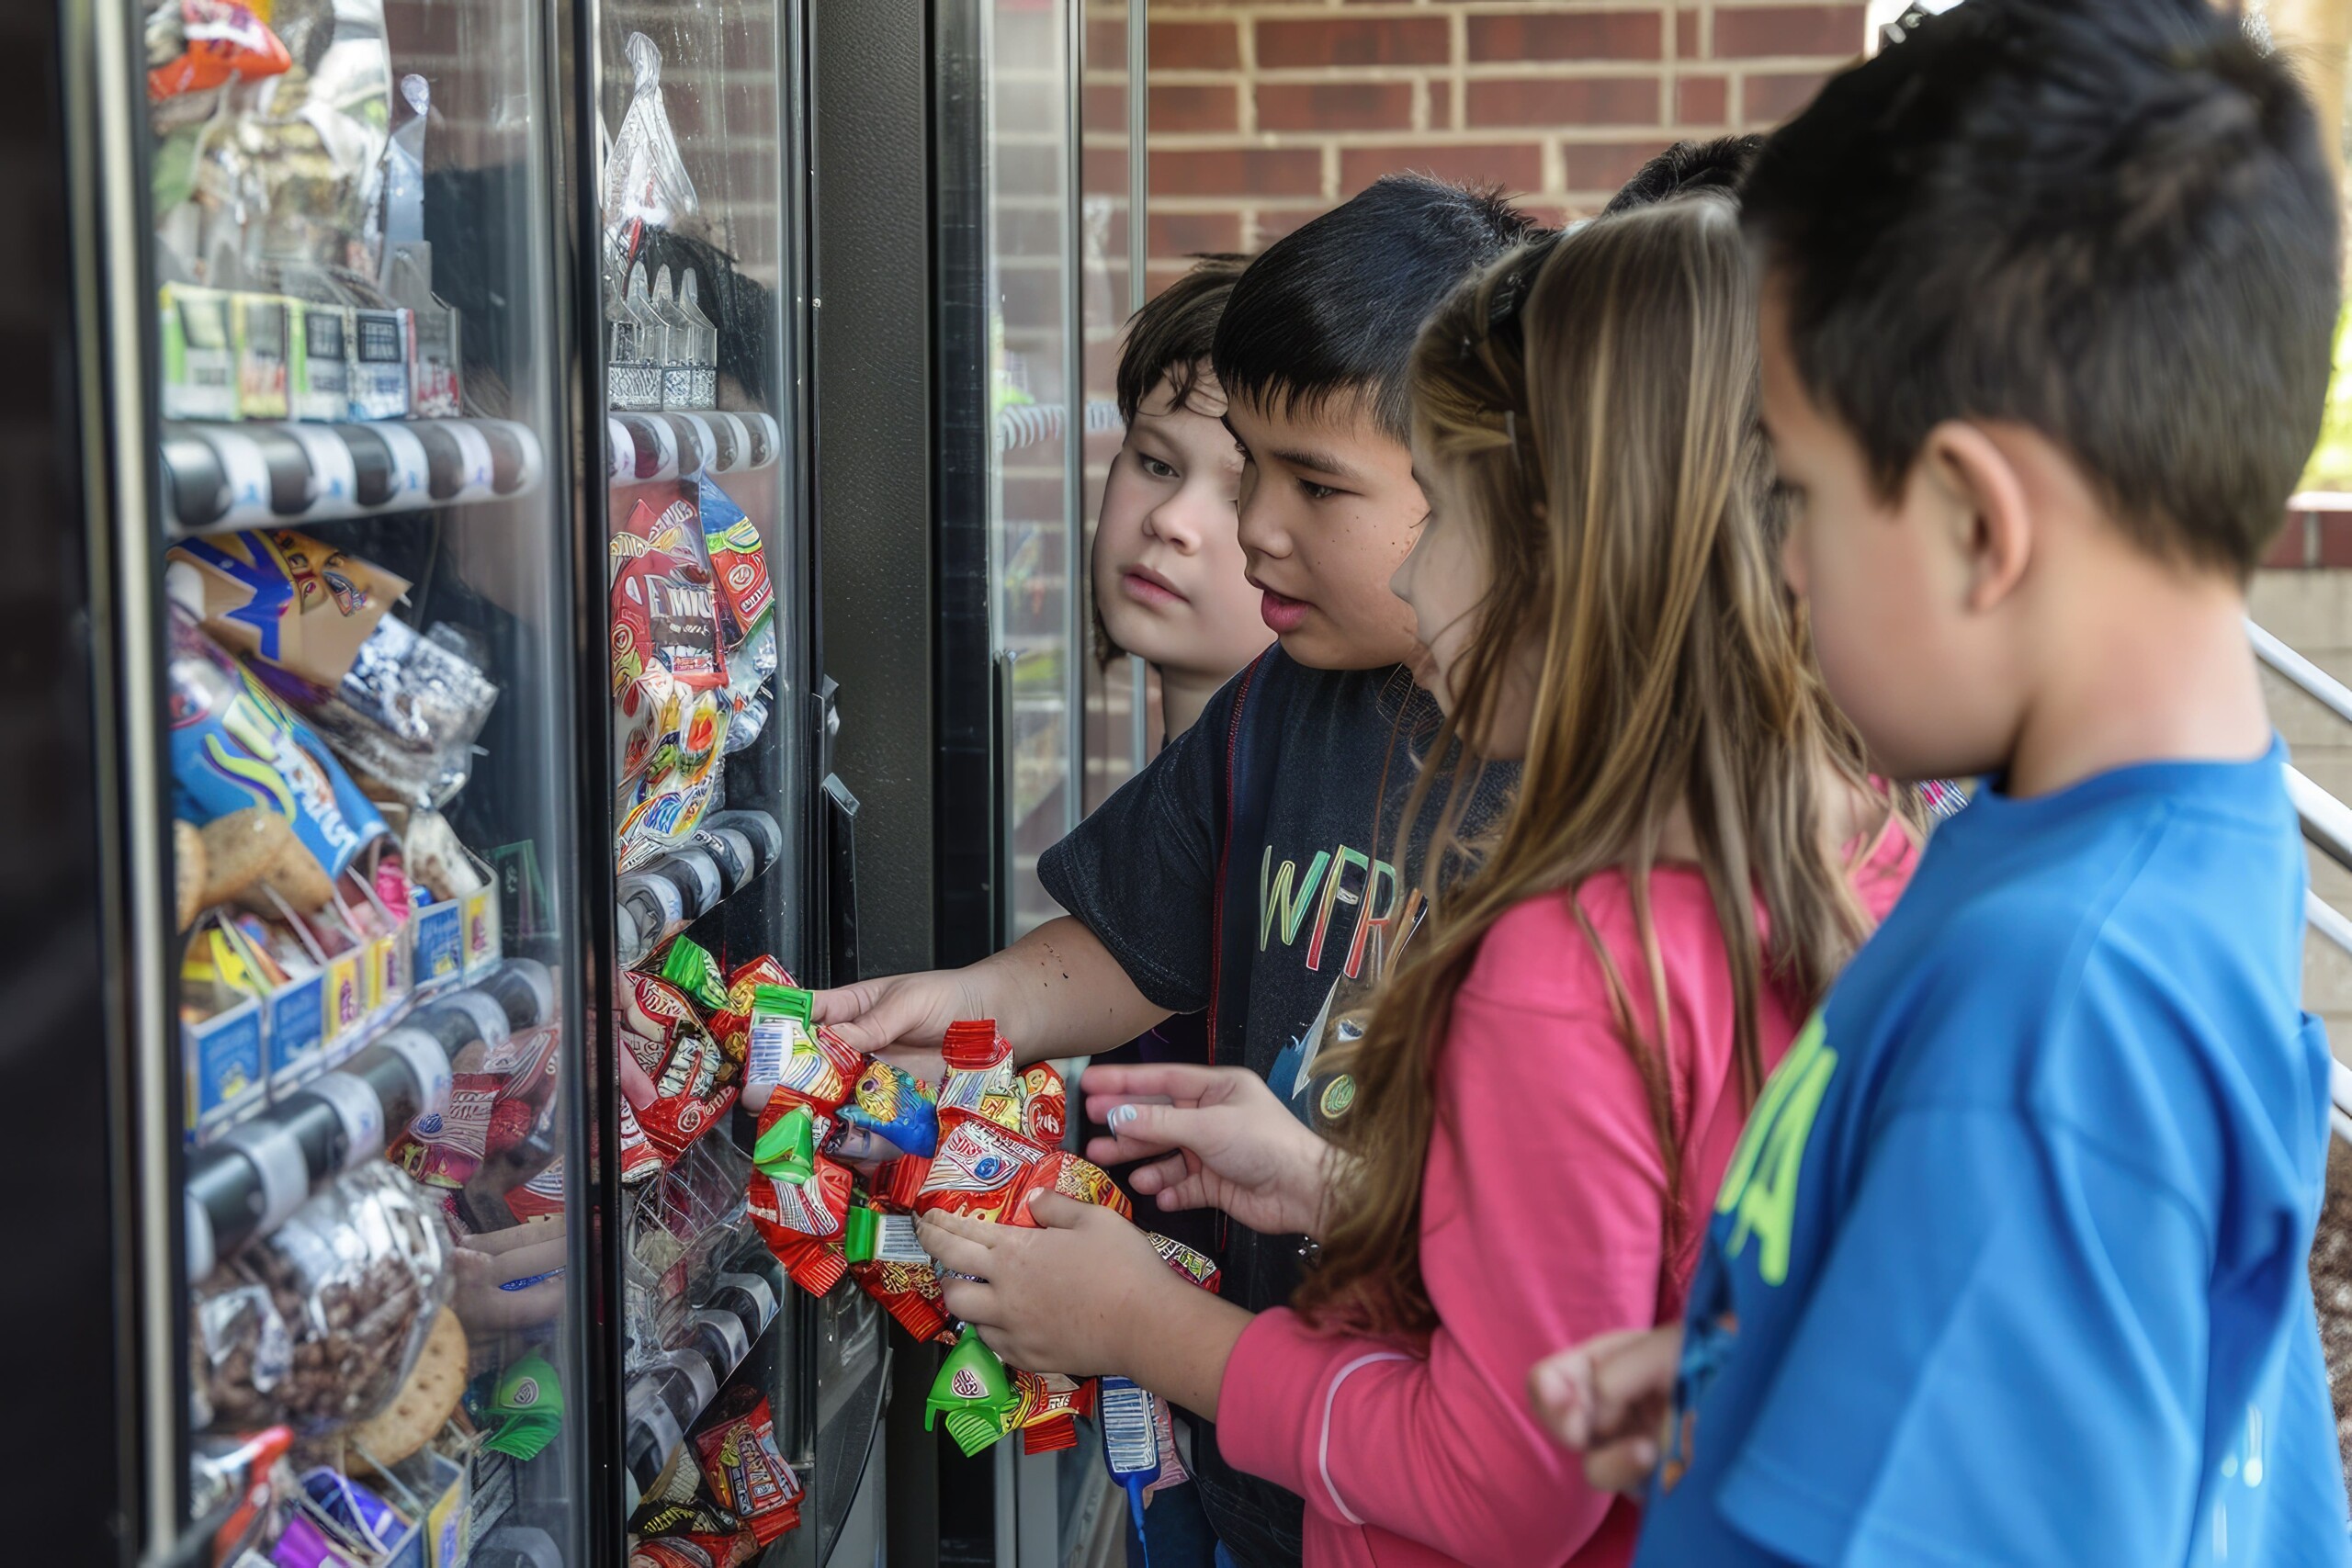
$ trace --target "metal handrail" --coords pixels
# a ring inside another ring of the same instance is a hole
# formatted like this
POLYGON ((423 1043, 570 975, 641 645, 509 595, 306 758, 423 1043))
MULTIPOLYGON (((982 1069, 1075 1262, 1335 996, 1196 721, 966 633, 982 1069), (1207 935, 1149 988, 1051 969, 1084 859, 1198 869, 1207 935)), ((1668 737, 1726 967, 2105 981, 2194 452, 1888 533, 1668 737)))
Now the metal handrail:
MULTIPOLYGON (((2307 842, 2342 867, 2352 871, 2352 809, 2292 766, 2286 768, 2286 782, 2307 842)), ((2308 659, 2250 619, 2245 626, 2259 661, 2347 724, 2352 724, 2352 691, 2308 659)), ((2305 906, 2306 924, 2347 954, 2352 956, 2352 919, 2307 889, 2305 906)), ((2352 1143, 2352 1070, 2339 1061, 2331 1061, 2331 1127, 2336 1135, 2352 1143)))

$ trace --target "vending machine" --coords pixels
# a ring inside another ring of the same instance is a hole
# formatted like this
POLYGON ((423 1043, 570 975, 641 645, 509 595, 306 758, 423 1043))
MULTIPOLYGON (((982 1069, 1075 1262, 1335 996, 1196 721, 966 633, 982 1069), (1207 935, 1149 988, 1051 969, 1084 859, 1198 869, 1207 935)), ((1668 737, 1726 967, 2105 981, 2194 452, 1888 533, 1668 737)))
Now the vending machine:
POLYGON ((794 1282, 746 1213, 755 1122, 740 1109, 741 1032, 721 1030, 737 979, 825 984, 854 912, 851 791, 825 772, 831 710, 812 673, 816 605, 808 406, 808 17, 797 0, 544 6, 526 0, 106 0, 13 9, 6 25, 36 82, 5 132, 25 204, 5 288, 23 389, 7 430, 25 488, 8 508, 12 740, 42 757, 6 829, 26 896, 14 901, 6 1075, 41 1150, 59 1274, 0 1286, 33 1370, 73 1413, 23 1457, 93 1538, 50 1560, 239 1564, 488 1565, 828 1560, 856 1489, 882 1397, 880 1314, 854 1289, 815 1301, 794 1282), (34 1047, 81 1017, 72 1055, 34 1047))

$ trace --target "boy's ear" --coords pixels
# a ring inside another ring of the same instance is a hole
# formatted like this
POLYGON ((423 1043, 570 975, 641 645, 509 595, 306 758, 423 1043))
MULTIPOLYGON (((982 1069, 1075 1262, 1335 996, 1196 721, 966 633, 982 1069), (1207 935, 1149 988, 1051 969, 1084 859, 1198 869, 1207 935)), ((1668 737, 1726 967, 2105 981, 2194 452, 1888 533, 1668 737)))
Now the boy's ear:
POLYGON ((1918 468, 1924 501, 1933 509, 1930 525, 1940 529, 1964 571, 1966 609, 1978 615, 1991 610, 2007 598, 2024 576, 2034 548, 2032 520, 2024 482, 2006 453, 1980 426, 1957 419, 1936 425, 1923 445, 1918 468))

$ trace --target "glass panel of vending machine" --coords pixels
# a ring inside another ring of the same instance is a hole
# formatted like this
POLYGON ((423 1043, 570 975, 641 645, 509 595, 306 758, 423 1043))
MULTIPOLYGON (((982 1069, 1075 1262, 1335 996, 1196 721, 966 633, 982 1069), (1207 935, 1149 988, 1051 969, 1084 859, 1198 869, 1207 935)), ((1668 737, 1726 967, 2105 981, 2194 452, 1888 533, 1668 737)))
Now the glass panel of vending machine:
POLYGON ((146 1228, 169 1239, 141 1310, 166 1371, 143 1438, 173 1506, 155 1510, 179 1560, 235 1564, 553 1564, 588 1562, 591 1397, 583 1063, 582 848, 574 695, 579 665, 563 372, 569 350, 554 220, 553 19, 531 0, 109 0, 98 66, 121 77, 99 96, 130 155, 102 168, 112 209, 111 331, 137 347, 138 385, 116 401, 126 496, 151 495, 148 511, 114 522, 119 636, 154 654, 117 695, 157 755, 129 768, 139 886, 130 891, 164 974, 140 973, 149 1050, 133 1055, 146 1228))
POLYGON ((809 707, 806 484, 798 416, 803 235, 797 213, 800 12, 789 0, 602 0, 590 7, 595 145, 594 286, 598 289, 612 749, 607 769, 609 853, 616 878, 612 1032, 618 1089, 624 1517, 598 1523, 653 1562, 693 1562, 756 1545, 763 1562, 820 1562, 839 1524, 847 1487, 815 1488, 824 1398, 850 1388, 852 1369, 879 1356, 878 1312, 843 1283, 839 1250, 810 1237, 789 1275, 771 1244, 848 1197, 809 1176, 816 1129, 786 1121, 767 1043, 805 1023, 810 944, 804 878, 809 707))

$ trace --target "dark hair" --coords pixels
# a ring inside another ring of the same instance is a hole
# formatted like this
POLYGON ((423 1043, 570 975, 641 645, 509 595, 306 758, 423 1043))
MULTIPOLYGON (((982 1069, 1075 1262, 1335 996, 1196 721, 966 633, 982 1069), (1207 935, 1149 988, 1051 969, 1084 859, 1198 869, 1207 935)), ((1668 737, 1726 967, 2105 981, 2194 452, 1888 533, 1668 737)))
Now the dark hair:
POLYGON ((1897 491, 1933 425, 1950 417, 2018 421, 2068 451, 2130 537, 2156 554, 2247 574, 2274 536, 2320 429, 2341 286, 2336 194, 2311 107, 2287 71, 2203 0, 1972 0, 1916 26, 1905 41, 1830 81, 1812 106, 1767 141, 1742 190, 1746 221, 1780 289, 1797 371, 1814 399, 1856 434, 1883 495, 1897 491))
POLYGON ((1223 253, 1194 255, 1193 267, 1135 312, 1126 325, 1114 387, 1123 422, 1132 424, 1140 407, 1163 378, 1170 380, 1174 407, 1185 408, 1201 372, 1210 358, 1216 328, 1235 284, 1250 263, 1248 256, 1223 253))
POLYGON ((1606 217, 1654 204, 1668 197, 1703 190, 1716 190, 1734 195, 1765 139, 1754 134, 1720 138, 1709 141, 1679 141, 1644 164, 1608 202, 1600 215, 1606 217))
POLYGON ((1537 225, 1492 190, 1474 190, 1418 175, 1393 175, 1274 243, 1250 265, 1234 288, 1215 339, 1213 366, 1226 393, 1295 412, 1340 400, 1357 400, 1381 430, 1401 444, 1410 439, 1408 364, 1422 321, 1460 285, 1529 235, 1537 225))

